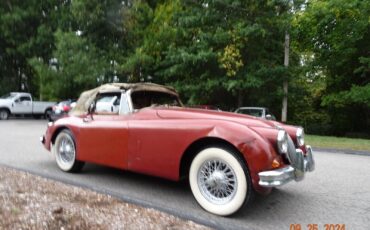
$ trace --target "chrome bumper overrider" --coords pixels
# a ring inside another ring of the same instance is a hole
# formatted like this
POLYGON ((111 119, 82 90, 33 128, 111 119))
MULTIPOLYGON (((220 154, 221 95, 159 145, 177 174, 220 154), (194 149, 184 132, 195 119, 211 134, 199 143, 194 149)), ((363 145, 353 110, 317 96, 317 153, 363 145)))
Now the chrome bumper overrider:
POLYGON ((263 187, 274 187, 282 185, 287 183, 293 180, 298 181, 303 180, 305 172, 312 172, 315 168, 315 164, 311 147, 307 145, 307 152, 305 157, 303 153, 299 148, 296 151, 297 162, 295 164, 295 168, 290 165, 279 169, 261 172, 258 174, 260 179, 258 184, 263 187))
POLYGON ((41 143, 44 144, 45 144, 45 136, 40 136, 40 138, 39 138, 41 143))

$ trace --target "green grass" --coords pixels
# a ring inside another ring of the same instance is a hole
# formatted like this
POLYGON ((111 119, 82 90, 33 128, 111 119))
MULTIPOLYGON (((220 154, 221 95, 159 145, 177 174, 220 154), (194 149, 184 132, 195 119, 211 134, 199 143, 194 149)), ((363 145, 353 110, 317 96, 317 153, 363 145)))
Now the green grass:
POLYGON ((346 149, 357 150, 370 151, 370 140, 368 139, 362 139, 348 138, 336 137, 322 136, 310 135, 306 135, 305 138, 305 142, 309 145, 310 145, 314 147, 329 148, 340 149, 346 149))

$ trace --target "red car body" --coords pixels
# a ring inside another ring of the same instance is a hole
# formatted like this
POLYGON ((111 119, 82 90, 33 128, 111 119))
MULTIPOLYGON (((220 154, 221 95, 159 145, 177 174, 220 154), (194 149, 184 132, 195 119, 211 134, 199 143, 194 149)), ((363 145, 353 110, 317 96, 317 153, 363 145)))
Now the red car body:
POLYGON ((165 178, 176 181, 186 177, 192 160, 201 147, 212 145, 226 145, 239 153, 248 168, 253 188, 257 192, 266 194, 270 192, 272 186, 261 186, 259 173, 264 171, 277 170, 286 167, 290 163, 278 152, 276 136, 281 129, 285 130, 293 141, 296 148, 301 149, 304 155, 309 151, 305 145, 298 146, 296 134, 298 128, 273 121, 269 121, 249 116, 227 112, 166 106, 158 106, 154 107, 146 107, 123 115, 111 114, 85 113, 60 119, 49 125, 45 135, 42 140, 46 149, 50 150, 56 138, 61 131, 67 129, 72 133, 76 147, 76 157, 78 161, 94 163, 165 178))

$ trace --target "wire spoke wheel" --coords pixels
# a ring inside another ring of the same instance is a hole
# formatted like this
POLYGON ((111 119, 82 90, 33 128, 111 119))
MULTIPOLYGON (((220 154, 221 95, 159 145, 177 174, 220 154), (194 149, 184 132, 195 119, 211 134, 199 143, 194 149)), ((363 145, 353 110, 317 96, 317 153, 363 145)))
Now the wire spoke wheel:
POLYGON ((215 159, 205 162, 199 170, 198 175, 198 185, 201 191, 205 198, 212 202, 219 204, 224 204, 228 202, 232 199, 235 194, 237 190, 237 179, 234 170, 225 162, 219 159, 215 159))
POLYGON ((210 147, 202 150, 196 155, 191 164, 189 172, 189 183, 194 196, 198 203, 207 211, 214 214, 224 216, 230 215, 238 211, 244 204, 250 202, 253 191, 248 169, 245 163, 235 151, 227 148, 217 147, 210 147))
POLYGON ((52 148, 56 158, 56 162, 59 168, 64 171, 69 172, 76 172, 81 170, 84 164, 83 162, 76 160, 76 149, 74 139, 72 133, 68 130, 63 130, 63 131, 59 133, 52 148))
POLYGON ((64 163, 69 164, 73 163, 75 156, 75 150, 73 140, 68 136, 63 136, 60 143, 61 143, 59 147, 59 152, 60 158, 64 163))

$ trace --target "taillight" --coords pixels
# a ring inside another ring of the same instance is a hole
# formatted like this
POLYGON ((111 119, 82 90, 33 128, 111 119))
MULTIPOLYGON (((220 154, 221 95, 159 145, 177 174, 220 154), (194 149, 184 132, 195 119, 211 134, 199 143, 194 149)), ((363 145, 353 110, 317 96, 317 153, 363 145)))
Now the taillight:
POLYGON ((70 109, 70 107, 66 105, 63 106, 63 111, 66 112, 68 112, 70 109))

